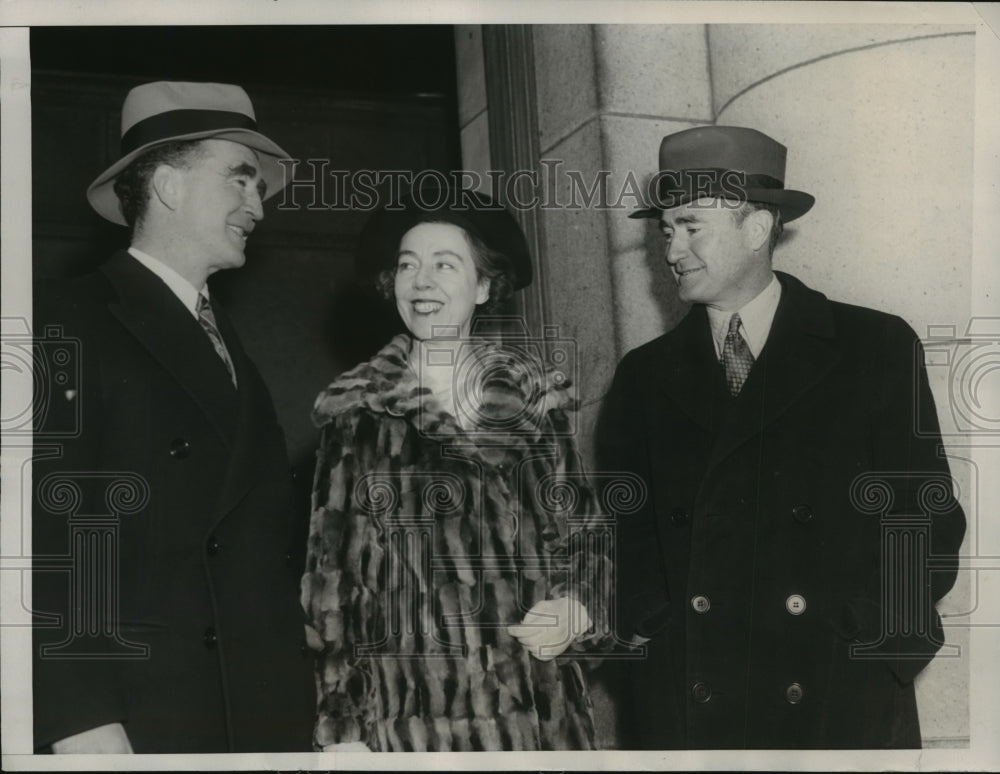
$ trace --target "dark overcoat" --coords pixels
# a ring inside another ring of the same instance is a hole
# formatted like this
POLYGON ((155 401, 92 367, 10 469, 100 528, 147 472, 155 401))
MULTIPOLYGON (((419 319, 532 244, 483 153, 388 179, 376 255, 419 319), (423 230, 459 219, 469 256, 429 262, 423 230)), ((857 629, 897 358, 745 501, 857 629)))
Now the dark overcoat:
POLYGON ((599 436, 604 466, 636 472, 648 482, 649 500, 637 514, 619 519, 618 587, 623 637, 649 636, 646 656, 624 669, 631 717, 627 745, 645 748, 817 748, 918 747, 921 740, 912 680, 939 650, 944 636, 934 604, 951 588, 966 521, 953 493, 918 338, 900 318, 831 301, 787 274, 778 274, 783 290, 769 337, 738 398, 730 398, 715 354, 705 307, 696 305, 673 331, 629 353, 620 364, 602 414, 599 436))
POLYGON ((497 347, 475 345, 463 351, 455 373, 472 378, 455 387, 464 428, 420 382, 409 362, 410 338, 397 336, 371 360, 336 379, 317 399, 314 419, 324 430, 318 461, 302 602, 318 635, 320 701, 316 729, 316 745, 360 741, 377 751, 456 751, 590 749, 595 740, 591 705, 578 656, 607 637, 609 570, 600 526, 590 524, 595 504, 573 442, 570 384, 497 347), (556 661, 539 662, 508 631, 537 601, 571 595, 586 606, 595 627, 556 661))
POLYGON ((43 373, 39 390, 48 410, 36 430, 33 521, 35 640, 34 681, 35 747, 42 748, 56 740, 107 723, 122 722, 136 753, 309 750, 315 693, 304 643, 304 618, 297 599, 297 568, 290 566, 292 536, 291 485, 284 442, 268 390, 221 309, 215 304, 218 324, 236 367, 238 391, 202 328, 164 283, 123 251, 88 276, 41 287, 36 294, 35 328, 42 360, 48 359, 50 379, 43 373), (68 369, 52 368, 52 324, 74 358, 68 369), (97 554, 87 540, 110 540, 97 554))

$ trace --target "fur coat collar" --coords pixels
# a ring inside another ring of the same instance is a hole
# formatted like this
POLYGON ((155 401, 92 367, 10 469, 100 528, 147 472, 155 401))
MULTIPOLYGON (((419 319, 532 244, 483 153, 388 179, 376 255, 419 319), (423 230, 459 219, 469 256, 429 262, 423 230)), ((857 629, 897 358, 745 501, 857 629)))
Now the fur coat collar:
POLYGON ((542 352, 522 345, 511 346, 491 341, 471 343, 468 357, 476 365, 456 370, 468 379, 455 394, 468 396, 468 400, 457 401, 466 421, 461 425, 420 380, 410 362, 411 336, 402 334, 395 337, 370 360, 341 375, 317 397, 312 414, 315 425, 321 428, 343 414, 361 409, 376 414, 403 418, 411 423, 426 437, 434 437, 443 442, 465 440, 471 434, 479 440, 480 434, 488 434, 492 445, 517 445, 516 438, 538 440, 554 412, 557 420, 578 407, 569 378, 557 369, 540 367, 542 352))

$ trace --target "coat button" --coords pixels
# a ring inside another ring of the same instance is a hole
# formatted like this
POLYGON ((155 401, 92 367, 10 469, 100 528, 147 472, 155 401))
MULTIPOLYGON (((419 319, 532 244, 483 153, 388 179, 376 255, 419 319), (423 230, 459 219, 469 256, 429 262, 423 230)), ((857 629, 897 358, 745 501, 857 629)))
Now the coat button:
POLYGON ((205 630, 203 637, 203 642, 206 648, 210 650, 215 649, 217 642, 217 635, 215 630, 211 626, 205 630))
POLYGON ((211 556, 214 556, 219 553, 220 545, 214 535, 209 537, 206 546, 207 553, 211 556))
POLYGON ((813 512, 809 505, 797 505, 792 508, 792 514, 795 521, 801 524, 807 524, 813 517, 813 512))
POLYGON ((190 442, 183 438, 177 438, 170 442, 169 450, 170 456, 176 459, 182 459, 187 458, 190 454, 190 442))
POLYGON ((696 595, 691 600, 691 605, 694 610, 699 613, 706 613, 710 608, 711 604, 709 598, 703 595, 696 595))
POLYGON ((786 700, 792 705, 800 703, 803 697, 804 693, 802 686, 798 683, 792 683, 787 687, 785 694, 786 700))
POLYGON ((689 522, 690 518, 688 512, 682 508, 676 506, 670 513, 670 518, 673 525, 677 527, 683 526, 689 522))
POLYGON ((805 612, 806 608, 806 602, 805 598, 797 594, 792 594, 786 600, 786 608, 789 613, 793 615, 799 615, 805 612))
POLYGON ((700 681, 693 684, 691 691, 692 697, 696 702, 704 704, 708 702, 711 698, 712 692, 710 686, 706 683, 700 681))

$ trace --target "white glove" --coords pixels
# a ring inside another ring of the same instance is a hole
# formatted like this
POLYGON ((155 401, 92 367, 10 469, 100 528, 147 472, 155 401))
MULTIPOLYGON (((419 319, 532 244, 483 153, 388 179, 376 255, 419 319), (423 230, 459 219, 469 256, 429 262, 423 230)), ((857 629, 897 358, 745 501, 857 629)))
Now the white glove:
POLYGON ((529 653, 540 661, 548 661, 562 654, 577 636, 587 631, 591 625, 591 620, 585 607, 578 601, 569 597, 563 597, 553 600, 544 600, 535 604, 528 612, 520 625, 509 626, 507 630, 510 635, 516 638, 529 653))

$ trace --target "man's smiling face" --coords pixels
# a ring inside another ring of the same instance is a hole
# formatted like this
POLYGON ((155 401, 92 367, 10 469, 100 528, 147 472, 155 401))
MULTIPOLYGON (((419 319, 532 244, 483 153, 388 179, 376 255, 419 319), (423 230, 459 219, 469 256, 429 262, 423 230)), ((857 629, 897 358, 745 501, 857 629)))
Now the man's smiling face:
POLYGON ((771 273, 768 251, 757 248, 758 238, 748 219, 737 225, 733 204, 716 199, 699 199, 693 202, 663 211, 660 220, 660 229, 667 241, 665 257, 674 274, 681 300, 691 303, 701 303, 726 311, 738 309, 762 290, 770 279, 771 273))
POLYGON ((259 162, 254 151, 244 145, 226 140, 209 139, 203 142, 199 153, 194 155, 189 166, 182 173, 182 195, 179 201, 178 215, 184 227, 184 239, 192 256, 205 266, 209 274, 215 271, 242 266, 245 261, 244 251, 247 238, 257 221, 263 218, 262 199, 265 193, 265 185, 260 175, 259 162))

